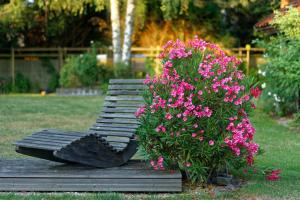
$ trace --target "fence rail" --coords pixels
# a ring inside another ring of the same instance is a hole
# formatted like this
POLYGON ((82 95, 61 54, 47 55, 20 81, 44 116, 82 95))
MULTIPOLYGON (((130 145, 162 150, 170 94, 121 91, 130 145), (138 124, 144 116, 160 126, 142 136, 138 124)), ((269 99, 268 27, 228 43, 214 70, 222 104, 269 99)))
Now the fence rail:
MULTIPOLYGON (((15 82, 15 60, 20 58, 29 61, 34 61, 44 57, 57 59, 59 64, 58 65, 59 70, 63 66, 65 58, 70 55, 79 54, 86 52, 91 51, 91 48, 85 47, 51 47, 47 48, 18 48, 4 49, 0 49, 0 59, 10 59, 10 68, 13 85, 15 82)), ((236 56, 243 59, 246 63, 247 69, 247 73, 249 73, 250 67, 250 57, 253 55, 260 55, 260 56, 264 53, 265 49, 261 48, 252 48, 249 46, 244 47, 225 49, 228 54, 236 56)), ((141 59, 147 57, 154 58, 156 65, 155 70, 157 71, 159 67, 159 61, 157 57, 162 50, 163 49, 157 46, 155 47, 132 47, 131 51, 133 55, 142 55, 141 59)), ((112 48, 97 48, 97 54, 106 54, 108 58, 112 58, 112 48)), ((133 56, 133 61, 134 59, 138 60, 139 58, 133 56)))

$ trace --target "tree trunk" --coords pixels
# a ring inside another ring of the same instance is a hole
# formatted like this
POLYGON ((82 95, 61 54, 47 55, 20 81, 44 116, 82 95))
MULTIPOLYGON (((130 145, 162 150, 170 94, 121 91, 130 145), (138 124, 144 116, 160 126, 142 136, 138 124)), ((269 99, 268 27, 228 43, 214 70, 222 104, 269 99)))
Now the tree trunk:
POLYGON ((127 6, 125 24, 124 39, 122 53, 122 61, 126 64, 128 65, 130 61, 131 55, 131 46, 132 42, 131 38, 133 30, 134 16, 134 9, 135 7, 134 0, 127 0, 127 6))
POLYGON ((121 61, 121 48, 120 33, 121 29, 120 27, 119 8, 119 1, 117 0, 110 0, 111 12, 111 16, 112 32, 112 36, 113 54, 113 63, 115 64, 121 61))

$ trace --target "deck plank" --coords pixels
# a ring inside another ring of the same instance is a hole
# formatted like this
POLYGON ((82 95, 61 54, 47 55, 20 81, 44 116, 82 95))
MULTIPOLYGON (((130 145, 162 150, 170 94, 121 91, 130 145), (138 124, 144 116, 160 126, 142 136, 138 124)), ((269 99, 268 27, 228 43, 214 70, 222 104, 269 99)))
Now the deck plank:
POLYGON ((132 160, 122 166, 104 169, 95 168, 77 164, 64 164, 37 159, 0 159, 0 191, 54 191, 58 192, 73 191, 83 192, 94 191, 146 192, 182 192, 181 172, 177 171, 170 173, 170 171, 158 171, 151 169, 149 165, 144 162, 137 160, 132 160))

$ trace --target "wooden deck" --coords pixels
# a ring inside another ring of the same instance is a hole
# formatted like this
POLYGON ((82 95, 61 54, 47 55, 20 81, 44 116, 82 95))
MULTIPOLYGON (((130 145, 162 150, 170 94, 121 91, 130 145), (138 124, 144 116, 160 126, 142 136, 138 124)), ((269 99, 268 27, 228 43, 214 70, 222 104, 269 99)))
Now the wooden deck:
POLYGON ((143 162, 139 161, 130 161, 126 164, 120 167, 109 168, 103 169, 90 167, 77 164, 64 164, 38 159, 0 159, 0 191, 19 191, 23 192, 27 191, 60 192, 72 191, 83 192, 109 191, 128 192, 178 192, 182 191, 182 181, 181 173, 177 171, 171 173, 168 171, 155 171, 143 162))

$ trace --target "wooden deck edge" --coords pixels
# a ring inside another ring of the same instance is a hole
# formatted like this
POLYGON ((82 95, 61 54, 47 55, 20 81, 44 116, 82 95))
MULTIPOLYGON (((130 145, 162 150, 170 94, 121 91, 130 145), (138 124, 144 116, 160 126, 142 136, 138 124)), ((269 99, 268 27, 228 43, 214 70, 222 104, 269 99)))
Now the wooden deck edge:
POLYGON ((0 192, 182 192, 182 178, 180 172, 176 171, 172 174, 167 172, 157 171, 147 168, 145 163, 137 161, 131 161, 125 166, 103 169, 94 168, 77 165, 68 165, 37 159, 0 159, 0 192))

